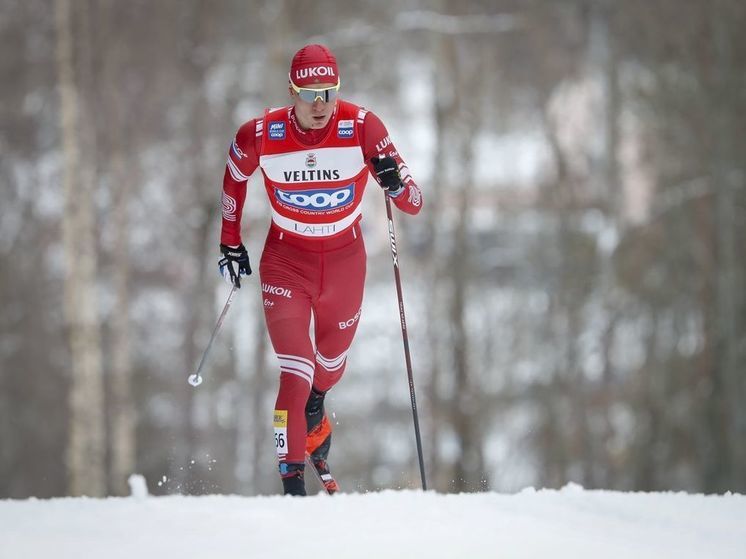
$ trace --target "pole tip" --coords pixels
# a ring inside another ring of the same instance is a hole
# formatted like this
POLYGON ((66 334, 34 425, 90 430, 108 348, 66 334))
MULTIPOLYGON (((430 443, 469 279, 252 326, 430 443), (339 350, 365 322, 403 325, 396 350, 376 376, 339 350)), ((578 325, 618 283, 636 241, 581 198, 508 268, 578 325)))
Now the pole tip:
POLYGON ((188 379, 189 384, 195 387, 199 386, 202 382, 203 380, 201 376, 201 375, 196 374, 196 373, 189 376, 188 379))

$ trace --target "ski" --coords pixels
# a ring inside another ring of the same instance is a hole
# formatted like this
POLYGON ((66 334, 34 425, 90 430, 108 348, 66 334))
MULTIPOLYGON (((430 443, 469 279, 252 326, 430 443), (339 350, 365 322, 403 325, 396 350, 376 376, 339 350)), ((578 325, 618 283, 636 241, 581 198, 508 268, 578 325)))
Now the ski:
POLYGON ((332 495, 338 491, 339 491, 339 487, 335 479, 331 475, 325 462, 321 461, 318 466, 312 459, 310 455, 306 452, 305 456, 307 467, 311 470, 321 486, 327 494, 332 495))

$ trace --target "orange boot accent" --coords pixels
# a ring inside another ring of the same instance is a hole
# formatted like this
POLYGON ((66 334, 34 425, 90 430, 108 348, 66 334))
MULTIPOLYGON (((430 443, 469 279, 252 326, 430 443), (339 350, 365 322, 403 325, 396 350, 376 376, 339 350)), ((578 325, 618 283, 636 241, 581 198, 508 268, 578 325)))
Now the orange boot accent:
POLYGON ((306 443, 306 452, 311 456, 332 432, 331 424, 325 414, 320 423, 307 434, 306 443))

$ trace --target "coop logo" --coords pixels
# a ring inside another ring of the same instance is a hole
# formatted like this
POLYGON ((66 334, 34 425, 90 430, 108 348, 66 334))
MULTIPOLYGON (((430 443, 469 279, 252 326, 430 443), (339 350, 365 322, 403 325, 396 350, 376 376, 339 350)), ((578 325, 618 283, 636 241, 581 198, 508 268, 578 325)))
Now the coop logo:
POLYGON ((354 120, 340 120, 338 124, 338 134, 337 134, 339 138, 348 138, 354 135, 354 120))
POLYGON ((315 67, 304 68, 296 70, 295 77, 296 82, 301 79, 323 77, 336 77, 333 66, 317 66, 315 67))
POLYGON ((269 123, 269 138, 273 140, 280 140, 285 139, 286 133, 285 122, 281 121, 273 121, 269 123))
POLYGON ((289 206, 299 209, 311 211, 325 211, 343 207, 349 205, 354 200, 354 182, 348 185, 337 189, 316 189, 296 191, 285 191, 275 187, 275 195, 277 200, 289 206))

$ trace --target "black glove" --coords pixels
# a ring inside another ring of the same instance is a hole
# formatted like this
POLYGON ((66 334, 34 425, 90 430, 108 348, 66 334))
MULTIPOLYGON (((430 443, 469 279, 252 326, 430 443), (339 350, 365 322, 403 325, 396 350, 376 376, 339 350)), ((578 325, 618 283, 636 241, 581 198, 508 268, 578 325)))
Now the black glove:
POLYGON ((376 178, 381 187, 388 191, 389 194, 396 194, 404 187, 401 177, 398 166, 394 158, 387 156, 381 158, 374 156, 370 160, 373 165, 376 178))
POLYGON ((243 244, 235 248, 220 243, 220 249, 223 256, 219 261, 219 268, 221 274, 227 282, 240 288, 240 275, 250 276, 252 272, 250 265, 248 254, 243 244))

